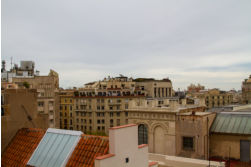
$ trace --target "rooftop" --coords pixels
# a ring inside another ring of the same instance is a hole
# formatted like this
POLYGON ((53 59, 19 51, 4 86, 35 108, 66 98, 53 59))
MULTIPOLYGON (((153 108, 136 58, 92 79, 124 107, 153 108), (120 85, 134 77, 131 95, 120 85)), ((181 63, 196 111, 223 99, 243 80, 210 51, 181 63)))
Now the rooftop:
POLYGON ((222 113, 217 113, 217 115, 213 123, 210 131, 213 133, 221 133, 236 134, 247 135, 251 135, 251 112, 220 112, 222 113))
POLYGON ((66 166, 69 167, 77 166, 92 167, 94 166, 94 162, 96 158, 103 155, 108 154, 109 148, 109 141, 108 137, 95 136, 87 135, 82 135, 80 140, 78 144, 74 150, 66 166))
POLYGON ((31 128, 25 128, 18 130, 18 131, 15 136, 7 147, 4 151, 2 155, 1 162, 2 166, 26 166, 27 163, 32 155, 32 154, 36 148, 43 137, 45 132, 44 130, 31 128))

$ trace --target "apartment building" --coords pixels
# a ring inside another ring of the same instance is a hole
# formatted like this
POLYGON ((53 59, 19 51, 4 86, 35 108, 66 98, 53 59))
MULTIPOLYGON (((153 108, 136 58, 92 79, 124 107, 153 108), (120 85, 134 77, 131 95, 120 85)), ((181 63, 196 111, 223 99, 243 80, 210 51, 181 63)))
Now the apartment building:
POLYGON ((220 107, 232 104, 233 100, 233 94, 225 91, 221 91, 218 89, 211 89, 207 90, 202 90, 198 92, 194 93, 188 93, 187 96, 188 97, 204 98, 207 109, 210 109, 216 107, 220 107))
POLYGON ((68 90, 64 91, 60 91, 60 127, 65 129, 69 129, 80 130, 86 133, 91 133, 89 134, 97 133, 103 135, 108 134, 108 129, 111 127, 123 125, 128 123, 128 114, 125 110, 130 107, 129 102, 134 101, 139 105, 145 97, 145 91, 140 90, 136 87, 136 83, 130 78, 121 75, 121 76, 113 78, 109 77, 101 81, 94 82, 88 83, 82 88, 72 91, 68 90))
POLYGON ((245 104, 251 103, 251 74, 248 79, 245 79, 242 83, 242 103, 245 104))
POLYGON ((61 90, 59 91, 60 107, 60 128, 63 129, 67 129, 72 130, 74 129, 75 121, 74 116, 73 118, 74 108, 74 90, 70 89, 68 90, 61 90))
POLYGON ((12 69, 11 67, 10 71, 6 71, 5 67, 2 69, 3 73, 1 75, 1 79, 2 83, 12 83, 17 84, 19 88, 23 88, 36 89, 37 93, 37 112, 40 113, 48 114, 49 116, 49 125, 47 126, 52 127, 59 128, 59 112, 56 112, 56 110, 59 110, 59 97, 58 99, 57 94, 59 87, 59 78, 58 73, 52 70, 50 70, 49 74, 44 76, 39 75, 39 71, 35 71, 35 63, 32 61, 21 61, 20 64, 20 68, 16 63, 12 69))

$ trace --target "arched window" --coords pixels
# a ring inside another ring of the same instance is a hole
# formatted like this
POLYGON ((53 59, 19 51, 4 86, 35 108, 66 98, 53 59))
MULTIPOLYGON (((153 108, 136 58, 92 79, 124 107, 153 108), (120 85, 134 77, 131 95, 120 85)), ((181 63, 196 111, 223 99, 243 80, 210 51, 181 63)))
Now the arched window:
POLYGON ((146 125, 142 124, 141 123, 138 127, 138 145, 144 144, 148 144, 148 130, 146 125))

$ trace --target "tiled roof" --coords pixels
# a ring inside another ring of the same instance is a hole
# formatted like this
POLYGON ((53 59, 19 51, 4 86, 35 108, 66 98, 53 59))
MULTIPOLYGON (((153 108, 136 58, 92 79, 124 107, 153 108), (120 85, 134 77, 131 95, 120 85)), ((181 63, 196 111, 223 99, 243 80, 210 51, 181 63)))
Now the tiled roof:
POLYGON ((26 166, 26 165, 32 154, 36 148, 40 141, 44 135, 45 131, 40 129, 28 128, 21 128, 16 134, 12 140, 3 153, 1 163, 3 167, 12 166, 26 166))
POLYGON ((80 140, 78 144, 75 148, 66 166, 69 167, 79 166, 86 167, 94 167, 94 164, 95 158, 103 155, 108 154, 109 148, 109 141, 108 137, 95 136, 89 135, 82 135, 80 140))

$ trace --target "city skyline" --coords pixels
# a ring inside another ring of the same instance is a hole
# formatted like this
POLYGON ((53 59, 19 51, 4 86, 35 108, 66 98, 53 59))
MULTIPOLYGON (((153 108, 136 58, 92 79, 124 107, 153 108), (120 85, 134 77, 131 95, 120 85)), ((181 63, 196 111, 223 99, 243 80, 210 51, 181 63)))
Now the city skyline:
POLYGON ((41 71, 41 74, 48 74, 50 68, 58 72, 60 80, 60 86, 65 88, 75 86, 79 87, 88 82, 100 80, 110 75, 114 77, 120 74, 133 78, 142 77, 161 79, 169 77, 173 83, 174 89, 184 89, 192 83, 199 83, 208 88, 219 88, 223 90, 229 90, 233 88, 240 91, 242 81, 250 76, 251 68, 251 57, 250 38, 251 34, 249 18, 251 2, 223 1, 219 2, 215 1, 206 2, 196 1, 182 1, 178 2, 162 1, 128 1, 124 2, 110 1, 103 2, 93 1, 74 1, 74 3, 65 1, 42 1, 4 0, 2 4, 2 59, 7 61, 7 70, 10 66, 10 58, 13 57, 13 62, 19 64, 19 60, 30 60, 35 61, 37 70, 41 71))

